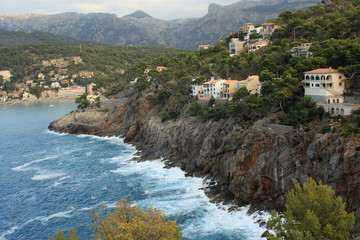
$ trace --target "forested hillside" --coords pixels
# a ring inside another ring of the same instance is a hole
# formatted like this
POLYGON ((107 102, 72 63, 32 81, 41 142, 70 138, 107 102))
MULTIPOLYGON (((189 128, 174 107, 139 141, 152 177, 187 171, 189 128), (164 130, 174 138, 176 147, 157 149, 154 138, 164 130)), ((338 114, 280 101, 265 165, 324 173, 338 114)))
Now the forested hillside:
POLYGON ((56 35, 50 33, 42 32, 35 32, 31 33, 19 32, 0 30, 0 47, 12 47, 21 45, 42 44, 65 45, 74 45, 93 46, 100 45, 91 42, 87 42, 81 41, 68 37, 56 35))
MULTIPOLYGON (((227 79, 244 79, 250 75, 259 75, 262 82, 262 97, 248 96, 243 102, 230 104, 219 104, 213 109, 204 109, 198 113, 206 118, 223 118, 241 114, 237 109, 245 106, 260 114, 251 114, 258 117, 263 116, 264 112, 283 110, 288 113, 304 94, 300 85, 303 76, 303 72, 318 68, 337 68, 346 73, 351 80, 353 89, 359 87, 360 58, 359 19, 359 2, 355 0, 351 1, 345 0, 341 1, 335 0, 313 6, 307 10, 300 10, 292 13, 288 11, 281 13, 279 17, 269 21, 279 24, 280 28, 276 29, 271 39, 271 45, 256 52, 244 53, 238 56, 229 57, 228 45, 230 37, 236 37, 237 33, 230 36, 226 40, 218 42, 215 46, 209 49, 179 55, 173 58, 160 58, 153 61, 148 64, 168 66, 170 69, 164 72, 153 72, 149 74, 160 90, 157 96, 163 99, 164 95, 168 97, 173 95, 186 97, 188 93, 188 87, 194 78, 199 82, 211 77, 227 79), (313 54, 311 58, 294 57, 290 55, 289 51, 292 47, 309 42, 313 44, 310 50, 313 54), (341 22, 341 26, 336 25, 341 22)), ((144 68, 145 64, 134 67, 126 72, 129 80, 142 74, 140 70, 144 68)), ((318 115, 308 112, 304 118, 307 122, 318 115)), ((137 85, 151 86, 146 81, 144 75, 143 82, 139 81, 137 85)), ((177 109, 169 109, 170 112, 177 109)))

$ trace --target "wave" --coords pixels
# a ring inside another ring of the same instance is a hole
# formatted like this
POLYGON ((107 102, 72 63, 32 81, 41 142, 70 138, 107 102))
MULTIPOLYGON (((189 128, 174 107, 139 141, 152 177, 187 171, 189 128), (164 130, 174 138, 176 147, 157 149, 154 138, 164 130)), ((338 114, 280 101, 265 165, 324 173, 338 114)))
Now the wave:
POLYGON ((29 220, 26 222, 24 224, 11 227, 10 229, 4 232, 0 235, 0 240, 6 240, 6 236, 13 234, 16 231, 21 229, 27 225, 36 221, 40 221, 43 224, 54 218, 69 218, 73 215, 69 215, 74 211, 74 209, 70 209, 72 210, 61 212, 55 213, 48 216, 39 216, 29 220))
POLYGON ((134 162, 131 161, 117 169, 113 171, 124 176, 133 176, 137 174, 139 179, 133 181, 137 184, 142 184, 148 198, 139 201, 135 201, 135 205, 144 208, 151 206, 162 210, 165 214, 171 218, 187 218, 180 224, 183 229, 183 234, 186 239, 194 239, 201 238, 199 234, 207 236, 217 233, 224 234, 232 234, 243 239, 260 239, 262 234, 266 230, 255 223, 261 220, 264 221, 269 217, 269 214, 260 212, 256 215, 246 215, 250 207, 244 207, 238 210, 230 212, 231 205, 215 204, 210 202, 203 189, 207 186, 205 181, 201 178, 193 177, 186 177, 183 171, 178 168, 166 169, 164 163, 161 159, 156 161, 134 162))
POLYGON ((46 132, 50 134, 61 136, 70 135, 67 133, 61 133, 57 132, 47 129, 46 132))
MULTIPOLYGON (((56 155, 44 157, 44 158, 37 159, 19 166, 12 168, 11 169, 11 170, 16 171, 23 171, 32 170, 35 168, 27 168, 31 165, 49 160, 56 159, 65 155, 68 155, 76 152, 83 151, 83 148, 76 148, 78 149, 73 149, 68 151, 62 152, 56 155)), ((63 150, 59 149, 57 149, 61 151, 63 150)))
POLYGON ((23 164, 23 165, 12 168, 11 169, 11 170, 16 171, 25 171, 30 169, 25 169, 29 166, 33 164, 49 160, 58 158, 61 155, 57 155, 55 156, 51 156, 39 159, 34 160, 30 162, 23 164))
POLYGON ((42 174, 36 175, 32 177, 32 180, 36 181, 40 181, 52 179, 61 177, 65 175, 66 174, 60 173, 49 173, 45 174, 42 174))

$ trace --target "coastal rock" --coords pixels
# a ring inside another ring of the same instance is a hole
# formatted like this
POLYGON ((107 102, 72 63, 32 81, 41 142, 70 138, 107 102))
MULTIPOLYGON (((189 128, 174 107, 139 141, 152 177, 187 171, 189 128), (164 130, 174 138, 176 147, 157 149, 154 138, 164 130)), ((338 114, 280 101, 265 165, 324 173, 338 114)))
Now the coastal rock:
POLYGON ((224 199, 232 198, 241 205, 251 204, 254 209, 282 209, 285 202, 285 193, 293 188, 293 178, 304 184, 307 177, 311 177, 332 187, 338 195, 342 197, 347 206, 347 211, 356 211, 357 221, 357 229, 359 233, 360 191, 360 156, 356 149, 356 143, 351 139, 333 133, 319 134, 315 125, 308 129, 296 129, 279 125, 271 124, 271 119, 266 118, 253 123, 232 119, 203 122, 196 118, 183 114, 175 121, 162 122, 156 113, 156 107, 151 106, 145 99, 139 99, 130 99, 126 104, 109 111, 102 111, 95 109, 71 112, 65 117, 50 124, 50 129, 60 132, 93 134, 125 137, 126 141, 135 145, 142 153, 142 157, 148 159, 162 158, 167 161, 167 166, 179 166, 191 176, 203 176, 215 183, 212 192, 217 193, 224 199))

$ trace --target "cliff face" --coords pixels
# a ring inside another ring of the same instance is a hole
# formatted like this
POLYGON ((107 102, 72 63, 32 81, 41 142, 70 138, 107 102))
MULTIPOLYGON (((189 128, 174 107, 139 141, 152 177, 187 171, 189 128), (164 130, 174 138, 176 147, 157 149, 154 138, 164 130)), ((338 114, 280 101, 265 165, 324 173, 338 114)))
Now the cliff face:
POLYGON ((234 119, 223 120, 216 122, 202 122, 196 118, 183 115, 175 121, 162 122, 155 110, 145 99, 131 100, 125 105, 108 112, 91 109, 73 112, 61 119, 50 124, 50 129, 61 132, 94 134, 101 135, 116 135, 125 137, 126 141, 135 145, 142 151, 144 158, 157 158, 162 157, 167 160, 169 165, 179 166, 190 175, 199 175, 207 177, 215 182, 213 192, 225 198, 233 198, 241 204, 249 204, 258 209, 281 208, 284 204, 284 194, 293 187, 292 180, 296 179, 303 183, 308 176, 331 186, 343 199, 349 211, 357 211, 357 223, 359 223, 360 191, 360 157, 356 150, 356 144, 350 139, 342 137, 333 133, 321 134, 317 133, 315 125, 305 130, 296 130, 290 127, 271 124, 271 119, 263 119, 253 123, 239 122, 234 119))

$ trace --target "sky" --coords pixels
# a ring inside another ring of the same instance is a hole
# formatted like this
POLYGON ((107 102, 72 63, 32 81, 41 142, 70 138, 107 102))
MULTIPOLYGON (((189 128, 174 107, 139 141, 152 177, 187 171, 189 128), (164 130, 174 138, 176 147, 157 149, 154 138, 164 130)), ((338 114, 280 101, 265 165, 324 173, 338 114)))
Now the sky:
POLYGON ((114 13, 119 17, 130 14, 138 10, 142 10, 147 13, 156 18, 167 20, 182 18, 202 17, 206 14, 210 3, 215 3, 224 6, 240 1, 241 0, 59 0, 0 0, 1 7, 0 11, 0 15, 6 15, 32 13, 53 14, 67 12, 89 13, 94 12, 114 13))

